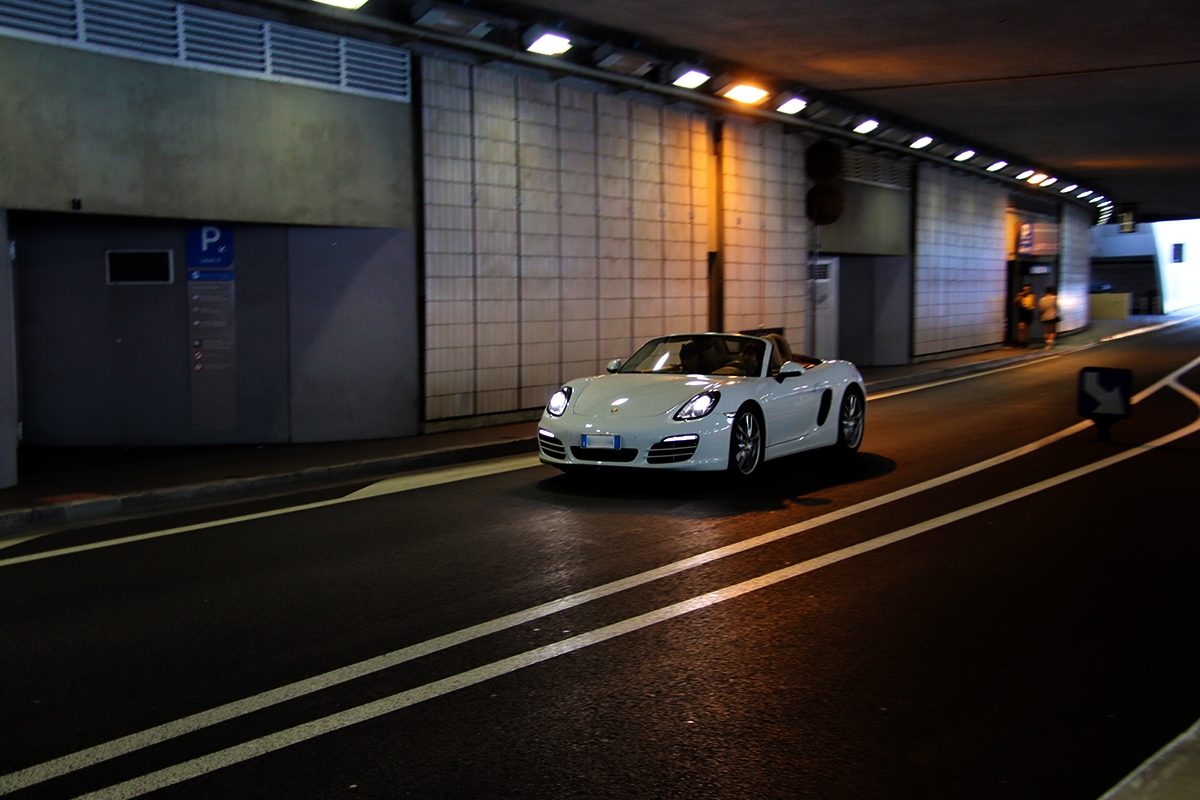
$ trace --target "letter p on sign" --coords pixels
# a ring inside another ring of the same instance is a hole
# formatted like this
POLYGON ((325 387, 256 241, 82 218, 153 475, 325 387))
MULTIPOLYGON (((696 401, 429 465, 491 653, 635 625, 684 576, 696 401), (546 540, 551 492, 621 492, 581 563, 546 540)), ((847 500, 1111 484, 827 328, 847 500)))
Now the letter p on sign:
POLYGON ((206 226, 190 226, 187 230, 187 251, 189 268, 227 268, 232 266, 234 261, 233 228, 228 226, 204 225, 206 226))

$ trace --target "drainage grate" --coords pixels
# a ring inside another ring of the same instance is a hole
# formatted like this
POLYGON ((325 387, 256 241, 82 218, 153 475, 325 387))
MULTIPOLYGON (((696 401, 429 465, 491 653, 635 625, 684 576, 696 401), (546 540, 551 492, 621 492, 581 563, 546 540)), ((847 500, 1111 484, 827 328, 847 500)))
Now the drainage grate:
POLYGON ((408 50, 288 25, 268 23, 256 18, 158 0, 0 0, 0 33, 118 55, 313 86, 405 102, 411 102, 411 60, 408 50))

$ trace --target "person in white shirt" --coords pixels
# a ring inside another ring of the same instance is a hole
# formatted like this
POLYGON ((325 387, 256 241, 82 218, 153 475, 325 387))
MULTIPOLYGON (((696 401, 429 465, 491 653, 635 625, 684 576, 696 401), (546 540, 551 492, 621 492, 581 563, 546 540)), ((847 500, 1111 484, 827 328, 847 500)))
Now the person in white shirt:
POLYGON ((1056 332, 1056 327, 1059 320, 1059 313, 1055 286, 1048 286, 1046 292, 1038 302, 1038 308, 1040 312, 1045 344, 1045 348, 1049 349, 1055 346, 1056 332))

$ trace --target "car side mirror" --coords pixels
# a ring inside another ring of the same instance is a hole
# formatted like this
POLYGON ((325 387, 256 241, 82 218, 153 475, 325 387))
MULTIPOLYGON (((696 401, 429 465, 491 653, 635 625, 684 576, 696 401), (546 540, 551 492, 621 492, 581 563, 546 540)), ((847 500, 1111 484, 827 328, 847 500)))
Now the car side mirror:
POLYGON ((612 360, 608 363, 606 368, 608 373, 615 373, 619 370, 622 365, 622 360, 618 358, 612 360))
POLYGON ((788 377, 802 375, 805 371, 802 365, 794 361, 788 361, 781 366, 776 376, 777 381, 781 383, 788 377))

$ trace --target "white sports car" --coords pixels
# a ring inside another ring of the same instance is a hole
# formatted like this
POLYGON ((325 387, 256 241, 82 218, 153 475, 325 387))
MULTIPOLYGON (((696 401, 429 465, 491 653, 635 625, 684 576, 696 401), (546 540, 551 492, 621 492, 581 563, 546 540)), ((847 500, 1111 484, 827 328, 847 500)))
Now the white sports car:
POLYGON ((694 470, 729 470, 749 477, 764 461, 810 449, 829 447, 853 454, 861 444, 865 421, 865 392, 861 375, 853 363, 793 355, 782 335, 753 336, 713 333, 667 335, 647 342, 623 364, 618 358, 608 365, 609 374, 572 380, 553 394, 541 418, 538 431, 540 461, 566 471, 583 466, 613 466, 694 470))

